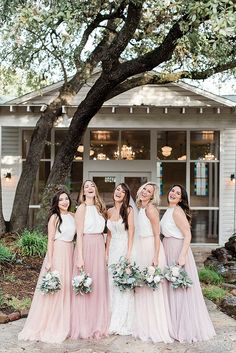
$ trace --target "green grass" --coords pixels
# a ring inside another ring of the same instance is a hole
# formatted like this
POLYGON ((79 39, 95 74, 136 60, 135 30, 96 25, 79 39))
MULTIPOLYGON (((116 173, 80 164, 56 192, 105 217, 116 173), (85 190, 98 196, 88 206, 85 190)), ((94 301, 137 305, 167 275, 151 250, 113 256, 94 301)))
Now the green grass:
POLYGON ((29 309, 31 304, 31 300, 32 299, 28 298, 19 299, 13 296, 12 297, 8 299, 8 305, 12 307, 14 310, 18 310, 29 309))
POLYGON ((47 248, 47 238, 43 233, 38 230, 30 230, 26 229, 21 233, 20 238, 17 243, 18 246, 22 255, 27 256, 37 256, 42 257, 46 254, 47 248))
POLYGON ((200 281, 206 284, 218 285, 222 283, 223 281, 223 277, 217 272, 213 269, 208 267, 205 267, 199 270, 199 277, 200 281))
POLYGON ((9 263, 14 261, 15 257, 15 256, 8 247, 0 243, 0 263, 9 263))
POLYGON ((203 288, 203 292, 204 296, 210 300, 214 301, 215 302, 219 302, 227 295, 228 291, 223 289, 222 288, 217 286, 212 285, 205 288, 203 288))

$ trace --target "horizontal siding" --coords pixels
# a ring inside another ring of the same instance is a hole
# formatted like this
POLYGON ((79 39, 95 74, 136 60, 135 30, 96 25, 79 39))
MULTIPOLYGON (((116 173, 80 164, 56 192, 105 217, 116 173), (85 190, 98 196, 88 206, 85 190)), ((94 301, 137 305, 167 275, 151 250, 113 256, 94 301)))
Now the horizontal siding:
POLYGON ((11 213, 14 200, 16 187, 18 182, 21 171, 21 166, 20 143, 20 133, 19 128, 13 127, 2 127, 2 132, 1 137, 2 141, 1 160, 2 184, 3 215, 6 221, 10 220, 11 213), (10 181, 6 181, 4 175, 8 172, 10 172, 12 176, 10 181))
POLYGON ((235 231, 235 219, 236 215, 235 213, 236 209, 235 200, 236 197, 235 192, 236 184, 233 184, 230 179, 230 175, 234 173, 236 177, 236 130, 232 129, 233 130, 226 130, 221 134, 222 139, 221 150, 221 168, 222 166, 221 175, 221 201, 220 205, 221 209, 220 220, 220 243, 223 244, 235 231))

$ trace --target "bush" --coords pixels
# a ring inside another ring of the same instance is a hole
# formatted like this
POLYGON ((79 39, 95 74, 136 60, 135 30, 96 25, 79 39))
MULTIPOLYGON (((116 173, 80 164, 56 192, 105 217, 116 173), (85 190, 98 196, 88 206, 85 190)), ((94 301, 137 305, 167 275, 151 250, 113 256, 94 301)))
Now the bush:
POLYGON ((217 286, 212 286, 214 285, 203 288, 203 292, 204 296, 210 300, 218 302, 220 302, 227 294, 228 293, 227 290, 225 290, 217 286))
POLYGON ((213 269, 208 267, 205 267, 199 270, 199 277, 200 281, 207 284, 211 284, 218 285, 222 283, 223 282, 223 278, 218 272, 213 269))
POLYGON ((5 303, 5 299, 3 291, 0 289, 0 309, 5 303))
POLYGON ((15 256, 8 247, 0 243, 0 263, 6 263, 13 262, 15 258, 15 256))
POLYGON ((12 307, 13 309, 18 310, 29 309, 31 304, 31 300, 32 299, 28 298, 19 299, 13 296, 12 297, 8 299, 8 305, 12 307))
POLYGON ((20 252, 25 256, 37 256, 42 257, 46 254, 47 248, 47 238, 43 233, 38 230, 29 230, 25 229, 22 233, 19 240, 17 244, 20 249, 20 252))

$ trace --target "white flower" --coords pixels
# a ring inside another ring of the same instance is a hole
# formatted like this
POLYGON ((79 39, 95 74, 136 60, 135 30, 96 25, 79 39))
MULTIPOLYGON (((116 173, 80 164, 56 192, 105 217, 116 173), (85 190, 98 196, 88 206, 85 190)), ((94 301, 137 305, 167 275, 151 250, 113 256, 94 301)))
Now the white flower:
POLYGON ((161 277, 158 275, 156 275, 153 280, 154 280, 155 283, 159 283, 161 281, 161 277))
POLYGON ((149 266, 148 269, 148 274, 151 276, 153 276, 155 272, 155 267, 153 266, 149 266))
POLYGON ((180 268, 176 266, 172 268, 172 274, 174 277, 178 277, 179 276, 180 268))
POLYGON ((51 278, 51 273, 48 272, 45 277, 45 280, 49 281, 51 278))
POLYGON ((148 278, 146 279, 148 283, 151 283, 153 280, 153 276, 148 276, 150 277, 146 277, 148 278))
POLYGON ((172 281, 170 282, 175 282, 177 278, 173 276, 172 276, 170 280, 172 281))
POLYGON ((55 270, 51 272, 52 276, 59 277, 59 272, 55 270))
POLYGON ((86 287, 90 287, 91 283, 92 285, 92 280, 89 276, 84 282, 84 286, 86 287))
POLYGON ((79 283, 83 282, 84 278, 85 280, 85 276, 86 275, 82 274, 78 276, 77 277, 79 283))

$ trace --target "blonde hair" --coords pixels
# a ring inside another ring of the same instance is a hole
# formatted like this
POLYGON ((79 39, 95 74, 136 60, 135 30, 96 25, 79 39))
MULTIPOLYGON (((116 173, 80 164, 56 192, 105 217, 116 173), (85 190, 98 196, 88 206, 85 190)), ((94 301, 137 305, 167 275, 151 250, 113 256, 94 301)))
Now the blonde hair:
POLYGON ((105 218, 107 218, 107 215, 106 206, 103 200, 99 194, 98 189, 95 183, 91 180, 88 179, 84 181, 81 187, 79 195, 79 199, 78 197, 80 203, 85 203, 86 197, 85 199, 84 191, 84 187, 86 182, 90 182, 94 185, 95 189, 95 193, 94 204, 96 207, 99 213, 105 218))
POLYGON ((136 199, 136 204, 139 209, 141 206, 141 201, 140 196, 142 191, 146 186, 150 185, 152 186, 154 190, 153 191, 153 195, 149 202, 149 203, 153 205, 157 208, 158 208, 160 201, 159 192, 159 188, 156 183, 152 182, 148 182, 144 184, 138 189, 136 199))

